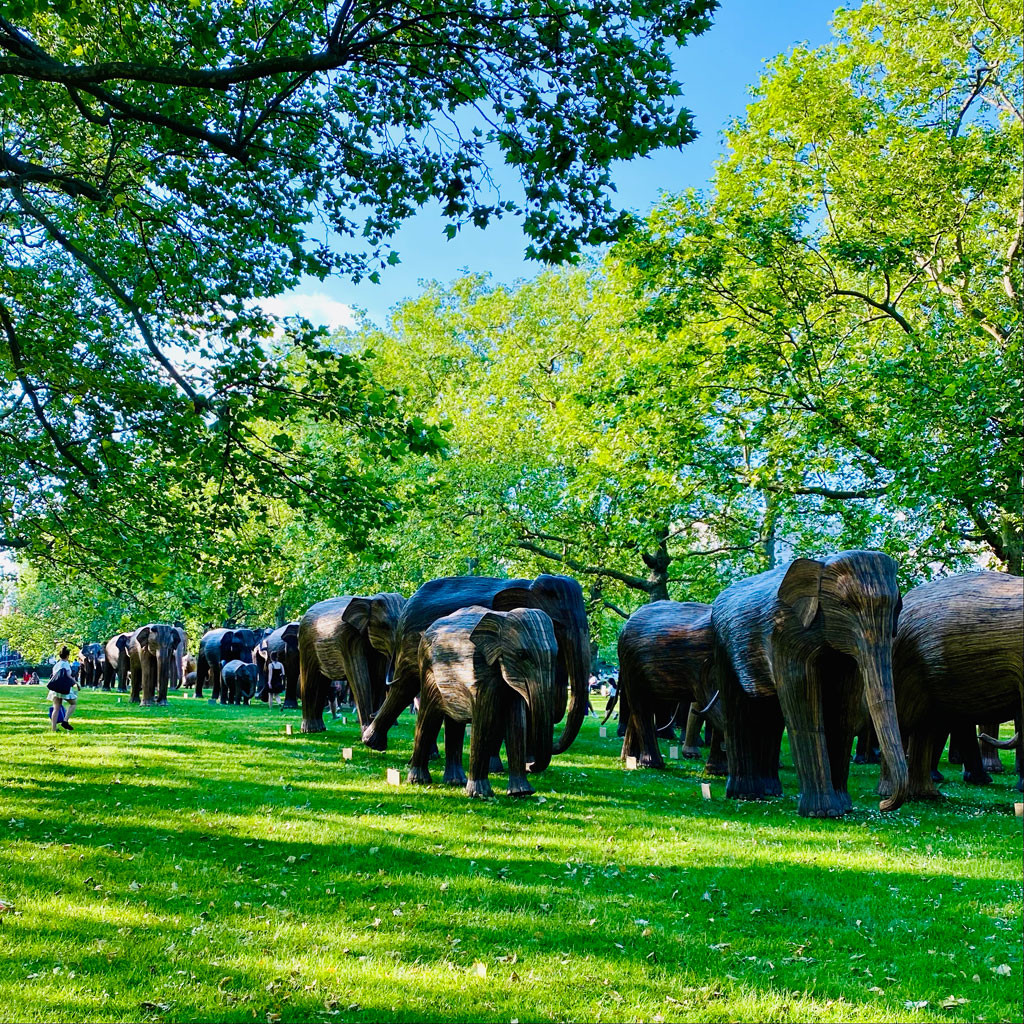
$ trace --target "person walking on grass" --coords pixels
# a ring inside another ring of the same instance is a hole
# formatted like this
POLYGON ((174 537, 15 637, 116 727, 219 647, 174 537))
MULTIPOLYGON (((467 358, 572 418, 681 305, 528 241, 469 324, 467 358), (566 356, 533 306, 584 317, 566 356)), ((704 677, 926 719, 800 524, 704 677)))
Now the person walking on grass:
POLYGON ((285 673, 285 667, 281 661, 274 657, 268 667, 267 693, 268 707, 272 709, 275 705, 275 699, 280 696, 282 704, 286 686, 285 673))
POLYGON ((50 679, 47 684, 48 691, 52 704, 50 711, 51 731, 56 733, 58 725, 68 731, 74 731, 70 721, 75 709, 77 698, 71 664, 68 659, 71 652, 66 646, 61 648, 59 659, 54 666, 50 679))

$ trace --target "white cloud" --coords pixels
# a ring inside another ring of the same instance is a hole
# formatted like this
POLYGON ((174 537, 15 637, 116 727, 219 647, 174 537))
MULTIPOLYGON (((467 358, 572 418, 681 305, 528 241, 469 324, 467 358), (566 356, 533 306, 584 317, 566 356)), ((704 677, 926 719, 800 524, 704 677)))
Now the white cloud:
POLYGON ((332 329, 340 327, 354 329, 356 325, 356 318, 352 307, 333 298, 322 292, 315 292, 310 294, 291 293, 262 300, 259 304, 266 312, 274 316, 283 317, 298 315, 304 317, 316 326, 322 325, 332 329))

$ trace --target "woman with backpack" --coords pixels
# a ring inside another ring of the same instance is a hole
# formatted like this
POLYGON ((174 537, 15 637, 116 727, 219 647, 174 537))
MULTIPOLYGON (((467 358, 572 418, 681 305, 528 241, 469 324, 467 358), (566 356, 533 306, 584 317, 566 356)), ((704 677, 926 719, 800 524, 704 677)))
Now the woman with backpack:
POLYGON ((56 732, 58 725, 68 731, 74 731, 69 721, 75 710, 77 698, 71 664, 68 660, 70 652, 66 646, 61 648, 59 659, 54 666, 47 688, 52 704, 50 711, 51 731, 56 732))

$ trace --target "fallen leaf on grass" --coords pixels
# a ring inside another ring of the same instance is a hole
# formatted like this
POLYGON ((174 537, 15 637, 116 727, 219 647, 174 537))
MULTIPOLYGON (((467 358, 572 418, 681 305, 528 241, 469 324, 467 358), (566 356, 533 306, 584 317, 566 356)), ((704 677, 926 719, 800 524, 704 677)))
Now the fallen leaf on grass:
POLYGON ((170 1009, 170 1005, 165 1003, 158 1003, 150 1001, 143 1001, 140 1005, 141 1010, 165 1012, 170 1009))
POLYGON ((1007 964, 1004 963, 992 968, 994 973, 999 976, 1010 976, 1011 972, 1011 967, 1007 964))
POLYGON ((967 999, 950 995, 940 1003, 940 1006, 945 1009, 952 1009, 970 1002, 967 999))
POLYGON ((475 973, 478 977, 485 978, 487 975, 487 965, 481 962, 476 962, 474 966, 475 973))
POLYGON ((928 1000, 920 1000, 916 1001, 912 1000, 908 1000, 904 1002, 905 1008, 909 1010, 916 1009, 922 1009, 928 1006, 928 1000))

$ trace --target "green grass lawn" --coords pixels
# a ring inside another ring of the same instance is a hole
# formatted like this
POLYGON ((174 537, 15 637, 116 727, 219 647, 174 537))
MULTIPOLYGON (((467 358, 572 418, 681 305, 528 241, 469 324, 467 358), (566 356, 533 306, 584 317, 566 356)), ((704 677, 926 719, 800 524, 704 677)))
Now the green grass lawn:
POLYGON ((538 797, 472 802, 459 791, 387 786, 385 768, 403 768, 411 750, 412 719, 404 715, 384 755, 360 748, 353 717, 312 738, 298 734, 299 715, 264 708, 220 708, 172 694, 169 709, 139 709, 110 694, 84 693, 74 733, 48 734, 42 688, 0 687, 0 1019, 11 1021, 305 1021, 390 1020, 505 1021, 1021 1021, 1022 833, 1011 772, 983 791, 963 786, 943 761, 946 800, 881 816, 873 793, 878 768, 852 766, 851 790, 857 810, 838 824, 796 817, 794 771, 783 769, 784 798, 759 805, 724 801, 724 780, 711 779, 712 801, 701 798, 701 768, 685 761, 661 771, 626 772, 619 764, 617 741, 588 720, 575 746, 535 781, 538 797), (352 763, 341 759, 345 745, 356 747, 352 763))

